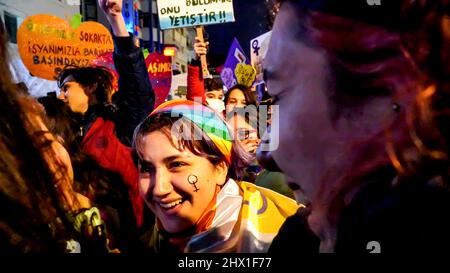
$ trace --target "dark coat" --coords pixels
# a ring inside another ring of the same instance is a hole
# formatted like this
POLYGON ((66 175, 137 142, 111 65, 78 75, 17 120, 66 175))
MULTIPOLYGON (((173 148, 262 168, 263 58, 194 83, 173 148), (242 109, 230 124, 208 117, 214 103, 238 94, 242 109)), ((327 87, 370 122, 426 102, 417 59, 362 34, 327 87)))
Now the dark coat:
MULTIPOLYGON (((448 253, 450 242, 450 192, 446 186, 439 185, 432 180, 427 182, 419 179, 412 178, 395 185, 391 185, 395 174, 388 179, 383 175, 383 179, 374 181, 363 188, 356 194, 352 201, 342 212, 338 222, 336 244, 334 249, 336 253, 373 253, 377 252, 386 253, 422 253, 439 252, 448 253)), ((291 250, 304 253, 318 253, 320 240, 308 227, 307 220, 309 209, 300 209, 299 213, 287 219, 269 250, 272 253, 285 253, 291 250)))
POLYGON ((132 36, 128 37, 114 37, 115 44, 114 61, 116 69, 119 75, 119 89, 113 98, 114 105, 94 105, 90 107, 83 119, 83 127, 84 137, 82 143, 83 151, 97 161, 99 165, 109 171, 118 173, 127 186, 138 227, 143 223, 143 201, 139 194, 137 182, 138 178, 138 172, 133 160, 131 152, 131 143, 134 130, 145 118, 153 110, 155 98, 149 79, 145 61, 141 50, 134 45, 132 36))

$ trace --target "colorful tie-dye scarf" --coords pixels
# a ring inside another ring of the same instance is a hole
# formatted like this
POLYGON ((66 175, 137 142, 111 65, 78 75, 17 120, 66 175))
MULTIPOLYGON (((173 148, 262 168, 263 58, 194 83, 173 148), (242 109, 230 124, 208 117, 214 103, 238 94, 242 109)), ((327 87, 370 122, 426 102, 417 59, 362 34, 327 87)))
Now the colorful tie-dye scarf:
MULTIPOLYGON (((182 250, 176 250, 188 253, 265 253, 287 217, 294 215, 301 205, 297 205, 296 201, 270 190, 256 186, 253 184, 245 182, 239 182, 229 179, 217 196, 215 206, 209 209, 214 212, 214 217, 208 229, 192 236, 184 238, 186 247, 182 250)), ((167 252, 167 244, 174 244, 162 234, 156 224, 150 243, 156 252, 167 252)), ((172 248, 172 252, 176 248, 172 248)))
POLYGON ((182 116, 188 119, 197 125, 213 142, 225 157, 229 165, 231 162, 232 140, 230 132, 225 122, 215 111, 208 107, 196 102, 187 100, 173 100, 164 103, 157 107, 150 115, 150 116, 161 113, 169 113, 174 117, 180 117, 182 116))

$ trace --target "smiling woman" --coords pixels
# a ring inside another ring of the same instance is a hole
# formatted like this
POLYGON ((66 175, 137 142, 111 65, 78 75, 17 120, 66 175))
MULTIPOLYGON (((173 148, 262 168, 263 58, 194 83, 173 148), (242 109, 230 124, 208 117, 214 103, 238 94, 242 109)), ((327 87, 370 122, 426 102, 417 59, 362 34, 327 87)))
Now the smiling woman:
POLYGON ((272 240, 286 217, 295 213, 298 207, 295 201, 268 190, 240 181, 242 173, 250 159, 237 140, 232 140, 227 124, 214 110, 191 101, 178 100, 165 103, 158 107, 135 131, 133 149, 138 162, 140 191, 147 205, 157 217, 157 223, 149 243, 150 247, 157 252, 266 252, 272 240))

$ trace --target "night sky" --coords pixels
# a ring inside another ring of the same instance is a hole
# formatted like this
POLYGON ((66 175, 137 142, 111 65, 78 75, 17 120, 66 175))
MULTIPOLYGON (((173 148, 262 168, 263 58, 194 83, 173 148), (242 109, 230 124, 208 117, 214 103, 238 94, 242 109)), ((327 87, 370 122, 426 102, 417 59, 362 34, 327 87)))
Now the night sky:
POLYGON ((211 25, 206 27, 206 31, 209 37, 210 45, 210 51, 208 59, 212 67, 218 66, 224 63, 230 46, 235 36, 243 48, 248 58, 250 54, 250 40, 270 30, 267 15, 267 10, 263 0, 234 0, 235 22, 217 25, 211 25))

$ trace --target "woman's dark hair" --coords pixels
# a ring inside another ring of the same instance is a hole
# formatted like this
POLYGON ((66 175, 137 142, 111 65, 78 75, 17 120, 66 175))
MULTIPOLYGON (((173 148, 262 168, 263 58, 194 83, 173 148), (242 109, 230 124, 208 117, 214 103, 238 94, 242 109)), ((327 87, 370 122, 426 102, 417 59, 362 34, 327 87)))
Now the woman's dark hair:
MULTIPOLYGON (((280 0, 280 4, 289 3, 298 15, 293 30, 297 39, 321 50, 325 53, 331 73, 330 86, 330 101, 334 108, 330 116, 335 117, 344 113, 350 115, 356 113, 355 108, 363 106, 366 100, 379 96, 392 97, 396 119, 381 131, 355 143, 348 143, 355 152, 353 160, 355 172, 335 178, 336 189, 341 187, 342 191, 335 191, 333 196, 321 196, 326 202, 329 210, 339 210, 342 206, 345 194, 357 184, 361 184, 365 176, 372 174, 386 166, 395 167, 401 180, 412 177, 420 178, 425 181, 433 177, 439 177, 444 187, 449 186, 450 106, 450 0, 403 1, 402 12, 397 15, 401 20, 400 28, 395 30, 346 18, 315 10, 310 10, 301 5, 302 1, 280 0)), ((384 20, 381 15, 378 20, 384 20)))
POLYGON ((47 143, 40 141, 41 130, 31 117, 35 113, 30 113, 25 110, 11 80, 7 63, 7 56, 4 37, 5 33, 2 22, 0 22, 0 116, 1 120, 0 125, 0 204, 2 212, 0 216, 0 253, 4 254, 32 252, 56 252, 65 250, 65 241, 72 229, 66 217, 66 212, 58 197, 58 192, 55 186, 55 174, 51 169, 48 162, 56 159, 51 149, 46 149, 47 143))
POLYGON ((205 79, 204 82, 205 92, 219 90, 223 90, 223 82, 218 78, 214 78, 210 79, 205 79))
MULTIPOLYGON (((136 162, 143 158, 144 148, 143 138, 147 135, 155 131, 161 131, 172 141, 172 129, 175 122, 182 121, 183 126, 180 126, 176 136, 178 140, 178 147, 183 149, 186 148, 194 154, 208 159, 213 165, 217 165, 223 162, 227 162, 226 158, 213 142, 198 126, 188 119, 183 117, 171 117, 170 113, 160 113, 148 117, 136 128, 133 139, 133 152, 136 162), (187 132, 183 132, 183 128, 191 128, 188 136, 184 137, 187 132), (197 140, 197 136, 201 136, 201 140, 197 140)), ((248 166, 252 159, 251 155, 246 152, 240 144, 238 140, 232 140, 232 146, 231 163, 228 167, 228 177, 237 180, 241 180, 244 170, 248 166)))
MULTIPOLYGON (((43 118, 45 120, 50 131, 61 143, 68 151, 72 164, 74 176, 73 187, 75 191, 87 197, 100 208, 106 217, 103 217, 108 231, 109 246, 113 248, 117 248, 124 252, 128 251, 130 245, 129 240, 136 234, 137 230, 136 221, 128 194, 128 188, 119 175, 103 168, 92 158, 82 150, 82 137, 77 120, 78 118, 65 103, 53 96, 48 96, 37 99, 44 106, 46 114, 43 118)), ((90 248, 82 245, 84 252, 91 252, 96 253, 100 250, 95 247, 90 248)), ((82 238, 89 240, 84 243, 93 241, 88 238, 82 238)))
POLYGON ((84 87, 96 86, 94 93, 98 102, 98 103, 109 104, 112 102, 112 97, 114 90, 113 86, 114 76, 107 68, 99 66, 93 67, 82 67, 68 66, 61 71, 58 77, 57 82, 59 87, 61 88, 64 82, 67 77, 72 76, 77 83, 84 87))
POLYGON ((230 88, 226 93, 224 99, 225 105, 229 104, 228 103, 229 97, 232 91, 235 90, 240 90, 243 94, 246 100, 246 105, 252 105, 257 106, 257 101, 256 97, 255 92, 251 91, 247 86, 241 85, 238 84, 230 88))
POLYGON ((45 114, 43 118, 50 132, 56 136, 60 137, 61 143, 68 150, 70 154, 77 154, 81 149, 81 144, 82 138, 81 129, 78 121, 81 117, 71 111, 69 107, 61 100, 52 95, 38 98, 38 102, 44 106, 45 114))
POLYGON ((126 251, 127 244, 125 237, 132 234, 136 228, 134 215, 128 195, 128 190, 120 175, 109 171, 103 168, 90 156, 83 152, 81 143, 82 137, 77 119, 80 117, 73 113, 65 103, 51 95, 37 99, 45 107, 45 115, 43 117, 51 133, 57 137, 63 146, 68 150, 71 160, 74 173, 74 190, 79 193, 87 197, 102 209, 106 208, 114 213, 105 218, 109 233, 111 235, 110 240, 113 240, 112 245, 119 248, 122 251, 126 251))
MULTIPOLYGON (((402 5, 401 26, 400 31, 394 31, 378 26, 355 21, 322 12, 307 10, 299 2, 291 0, 282 1, 293 5, 299 14, 297 38, 309 42, 323 50, 327 56, 332 73, 331 99, 334 109, 332 116, 336 117, 341 113, 363 104, 364 100, 377 96, 395 96, 392 100, 399 104, 400 109, 396 123, 391 125, 395 129, 387 134, 387 152, 393 164, 401 174, 408 175, 447 173, 450 138, 448 113, 450 109, 450 45, 449 8, 450 4, 448 0, 432 1, 431 0, 406 2, 402 5), (417 154, 412 156, 410 148, 416 149, 417 154), (394 136, 393 131, 397 132, 394 136)), ((386 132, 380 132, 380 136, 386 139, 386 132)))
POLYGON ((38 100, 43 106, 46 114, 42 113, 42 118, 45 122, 49 130, 69 152, 74 170, 74 182, 75 190, 93 200, 93 185, 102 184, 103 179, 101 174, 102 170, 95 161, 82 151, 82 136, 80 132, 80 128, 77 115, 73 113, 67 105, 61 100, 52 96, 48 96, 44 97, 40 97, 38 100))

